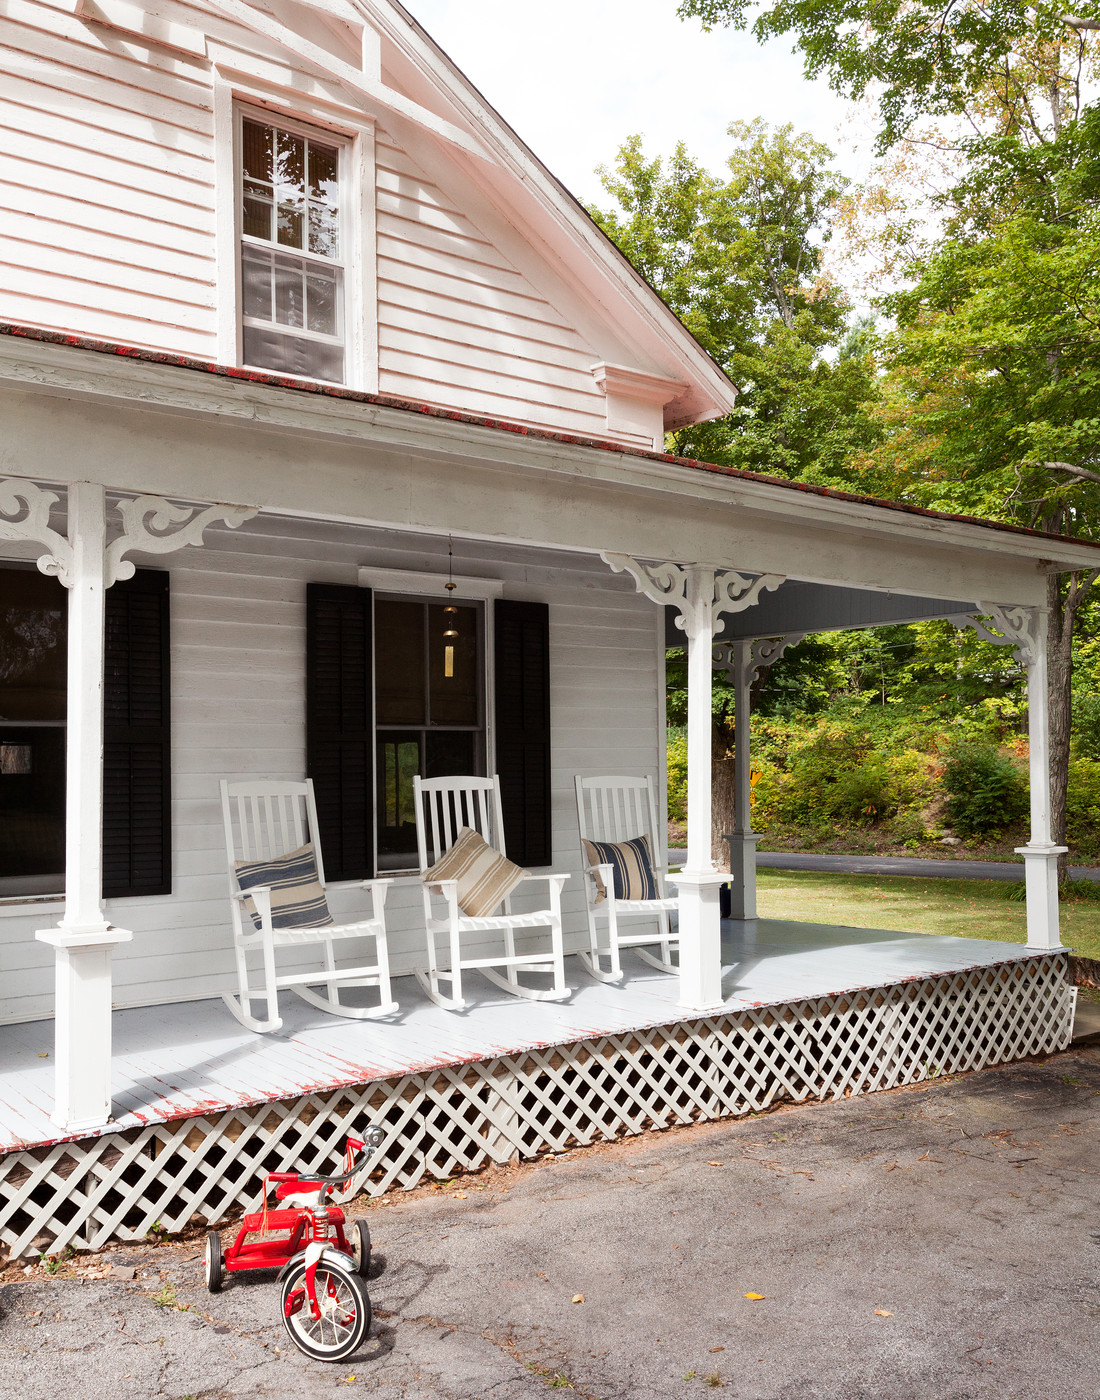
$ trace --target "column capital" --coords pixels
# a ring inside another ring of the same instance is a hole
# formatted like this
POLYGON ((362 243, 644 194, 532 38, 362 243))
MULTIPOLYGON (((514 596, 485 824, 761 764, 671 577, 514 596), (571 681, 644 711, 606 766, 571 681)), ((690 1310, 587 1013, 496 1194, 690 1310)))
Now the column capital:
POLYGON ((713 661, 715 669, 724 673, 729 682, 736 683, 738 662, 737 649, 741 644, 747 648, 746 667, 748 685, 754 684, 762 671, 768 669, 780 659, 786 651, 801 642, 807 634, 801 633, 791 633, 773 638, 758 638, 749 643, 747 639, 739 645, 737 641, 717 643, 713 649, 713 661))
POLYGON ((722 615, 742 611, 756 604, 764 591, 772 591, 785 581, 785 576, 776 574, 755 575, 699 563, 681 564, 670 561, 646 562, 626 555, 604 552, 600 557, 616 572, 628 572, 634 580, 638 591, 658 604, 675 606, 678 611, 677 625, 690 638, 714 631, 722 615))
POLYGON ((950 619, 957 628, 970 628, 983 640, 999 645, 1009 645, 1014 648, 1017 661, 1025 667, 1034 664, 1038 656, 1045 627, 1047 613, 1044 608, 1012 605, 1000 605, 979 601, 977 613, 959 615, 950 619))

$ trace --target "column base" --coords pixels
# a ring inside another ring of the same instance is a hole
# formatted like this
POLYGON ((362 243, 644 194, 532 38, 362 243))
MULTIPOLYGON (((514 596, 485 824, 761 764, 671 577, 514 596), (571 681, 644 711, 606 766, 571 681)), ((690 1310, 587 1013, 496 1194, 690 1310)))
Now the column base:
POLYGON ((756 884, 756 844, 760 838, 759 834, 750 830, 724 834, 723 838, 727 843, 730 855, 731 893, 731 918, 739 920, 755 919, 757 915, 756 884))
POLYGON ((1032 949, 1055 951, 1064 948, 1060 941, 1057 874, 1058 858, 1069 851, 1067 847, 1046 843, 1029 845, 1015 849, 1025 860, 1025 883, 1027 922, 1027 946, 1032 949))
POLYGON ((720 889, 728 878, 722 873, 711 869, 700 871, 684 870, 674 878, 679 898, 679 951, 680 985, 678 1004, 682 1008, 701 1011, 715 1009, 723 1005, 721 944, 720 889))
POLYGON ((50 1120, 66 1132, 80 1132, 107 1125, 111 1121, 112 993, 111 957, 116 946, 132 940, 132 932, 107 925, 74 929, 64 925, 37 931, 35 938, 55 948, 55 1104, 50 1120))

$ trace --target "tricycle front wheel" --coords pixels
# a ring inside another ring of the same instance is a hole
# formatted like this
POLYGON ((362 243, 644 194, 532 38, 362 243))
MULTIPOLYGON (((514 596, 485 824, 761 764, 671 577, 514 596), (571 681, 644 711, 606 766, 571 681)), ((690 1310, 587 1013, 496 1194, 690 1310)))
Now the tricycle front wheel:
POLYGON ((313 1317, 306 1286, 306 1266, 303 1260, 298 1266, 290 1269, 283 1282, 281 1296, 284 1326, 291 1340, 306 1356, 319 1361, 341 1361, 356 1351, 368 1334, 371 1321, 371 1306, 365 1286, 357 1275, 321 1262, 315 1271, 315 1291, 321 1316, 313 1317))
POLYGON ((352 1260, 356 1271, 362 1278, 367 1278, 369 1274, 372 1247, 369 1228, 366 1222, 360 1218, 350 1223, 349 1236, 349 1242, 352 1248, 352 1260))
POLYGON ((224 1282, 225 1274, 224 1263, 220 1237, 216 1231, 209 1231, 207 1237, 205 1259, 205 1279, 208 1290, 212 1293, 219 1293, 224 1282))

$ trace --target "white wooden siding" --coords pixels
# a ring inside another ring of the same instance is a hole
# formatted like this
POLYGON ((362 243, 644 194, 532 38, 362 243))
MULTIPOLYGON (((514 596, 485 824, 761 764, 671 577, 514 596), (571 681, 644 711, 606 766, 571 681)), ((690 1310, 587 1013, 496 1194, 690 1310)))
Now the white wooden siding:
MULTIPOLYGON (((446 543, 390 532, 259 518, 238 531, 210 530, 206 547, 148 563, 171 570, 174 890, 172 896, 108 901, 108 918, 135 933, 115 957, 115 998, 120 1007, 215 996, 233 985, 227 883, 218 798, 219 777, 300 777, 304 771, 304 610, 307 581, 355 584, 360 565, 438 571, 446 569, 446 543)), ((573 872, 562 899, 569 947, 577 947, 585 928, 572 779, 576 772, 661 772, 655 608, 597 561, 466 544, 457 549, 457 573, 504 579, 506 597, 549 602, 551 622, 553 869, 573 872)), ((0 917, 0 1021, 29 1020, 52 1012, 52 952, 34 939, 34 929, 56 923, 58 913, 0 917)), ((387 904, 396 971, 424 962, 419 884, 401 879, 387 904)), ((334 895, 334 907, 354 909, 354 895, 334 895)), ((583 975, 576 962, 567 964, 574 983, 583 975)))
POLYGON ((98 28, 37 0, 10 0, 0 21, 0 250, 0 318, 209 358, 214 356, 214 224, 211 86, 206 65, 98 28))
POLYGON ((599 356, 540 293, 387 135, 380 131, 377 146, 379 347, 380 389, 384 393, 586 435, 607 436, 605 400, 590 371, 599 356))

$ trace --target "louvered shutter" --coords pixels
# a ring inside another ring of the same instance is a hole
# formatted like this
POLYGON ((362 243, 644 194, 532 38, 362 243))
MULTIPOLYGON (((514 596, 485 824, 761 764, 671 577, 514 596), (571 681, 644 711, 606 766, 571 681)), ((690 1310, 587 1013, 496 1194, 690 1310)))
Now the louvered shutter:
POLYGON ((314 783, 321 850, 327 880, 366 879, 374 875, 373 834, 373 760, 371 591, 364 588, 310 583, 307 587, 307 770, 314 783))
POLYGON ((103 893, 105 897, 169 894, 171 890, 169 573, 140 568, 132 578, 115 584, 105 594, 103 853, 103 893))
POLYGON ((546 604, 497 599, 494 611, 495 731, 496 768, 500 781, 507 853, 511 860, 525 866, 547 866, 552 860, 551 817, 549 629, 549 610, 546 604))

